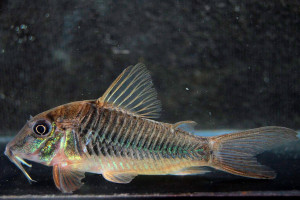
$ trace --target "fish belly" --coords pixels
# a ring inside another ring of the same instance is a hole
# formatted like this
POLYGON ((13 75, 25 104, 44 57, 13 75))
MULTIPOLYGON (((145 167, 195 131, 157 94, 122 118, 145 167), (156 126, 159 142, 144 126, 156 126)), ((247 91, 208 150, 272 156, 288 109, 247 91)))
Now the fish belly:
POLYGON ((168 159, 164 158, 159 160, 147 159, 141 160, 121 158, 107 158, 104 157, 100 158, 96 158, 91 161, 93 164, 84 166, 86 168, 79 171, 84 171, 99 174, 106 172, 131 173, 143 175, 158 175, 173 174, 187 168, 194 167, 207 166, 207 162, 204 161, 175 158, 176 159, 168 159))

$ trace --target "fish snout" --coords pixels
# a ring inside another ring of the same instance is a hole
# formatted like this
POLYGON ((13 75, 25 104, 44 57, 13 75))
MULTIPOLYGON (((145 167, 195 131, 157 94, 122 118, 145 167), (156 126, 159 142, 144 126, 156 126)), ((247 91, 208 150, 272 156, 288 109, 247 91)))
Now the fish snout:
POLYGON ((5 149, 4 154, 7 156, 9 156, 10 152, 11 153, 9 148, 8 145, 7 145, 5 149))
POLYGON ((4 154, 8 157, 10 161, 15 162, 15 155, 11 146, 12 145, 7 144, 7 146, 6 146, 4 154))
POLYGON ((9 144, 7 144, 4 152, 5 155, 10 158, 13 156, 13 153, 9 144))
POLYGON ((13 157, 16 152, 17 147, 16 146, 15 141, 14 139, 10 141, 6 146, 4 154, 10 158, 13 157))

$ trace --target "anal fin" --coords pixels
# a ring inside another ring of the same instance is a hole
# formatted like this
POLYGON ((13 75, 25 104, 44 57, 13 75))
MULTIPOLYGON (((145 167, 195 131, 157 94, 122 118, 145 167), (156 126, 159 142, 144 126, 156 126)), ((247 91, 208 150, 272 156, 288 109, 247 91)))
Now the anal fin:
POLYGON ((60 164, 58 164, 53 166, 53 177, 56 187, 64 193, 71 193, 79 188, 84 184, 80 181, 85 177, 84 172, 75 171, 71 169, 67 166, 64 167, 60 164))
POLYGON ((176 172, 172 173, 172 175, 188 175, 203 174, 211 172, 207 167, 201 167, 195 166, 193 167, 187 167, 180 170, 176 172))
POLYGON ((112 182, 116 183, 120 183, 124 184, 129 183, 137 176, 137 174, 131 173, 123 173, 109 172, 105 172, 102 174, 105 179, 112 182))

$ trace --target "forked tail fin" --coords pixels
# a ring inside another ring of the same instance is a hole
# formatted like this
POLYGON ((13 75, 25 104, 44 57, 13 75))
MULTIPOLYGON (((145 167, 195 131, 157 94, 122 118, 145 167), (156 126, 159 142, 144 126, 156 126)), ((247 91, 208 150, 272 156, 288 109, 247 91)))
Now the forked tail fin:
POLYGON ((271 169, 257 162, 256 155, 265 151, 281 145, 285 143, 297 140, 297 133, 289 128, 271 126, 269 127, 265 127, 253 129, 236 133, 222 135, 220 136, 211 137, 210 143, 212 150, 211 166, 217 169, 221 170, 237 175, 254 178, 263 179, 272 179, 276 177, 276 173, 271 169))

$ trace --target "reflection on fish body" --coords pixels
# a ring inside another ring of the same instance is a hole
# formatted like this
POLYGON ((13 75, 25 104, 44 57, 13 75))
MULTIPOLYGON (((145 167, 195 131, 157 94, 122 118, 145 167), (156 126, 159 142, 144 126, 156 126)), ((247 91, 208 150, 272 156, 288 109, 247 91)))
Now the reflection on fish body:
POLYGON ((169 174, 176 175, 203 174, 209 171, 205 167, 210 167, 245 177, 270 179, 275 177, 275 173, 269 168, 258 163, 254 156, 264 151, 297 139, 295 131, 282 127, 264 127, 241 132, 212 137, 200 137, 189 133, 196 122, 190 121, 184 121, 173 124, 158 122, 151 119, 159 117, 161 107, 151 81, 150 75, 143 64, 127 67, 99 99, 74 102, 57 107, 39 114, 29 120, 18 134, 6 147, 5 153, 22 171, 31 182, 32 180, 21 165, 31 166, 23 160, 30 160, 49 166, 53 166, 53 177, 55 184, 62 192, 69 193, 81 187, 85 172, 102 174, 105 179, 117 183, 128 183, 136 176, 140 174, 145 175, 169 174), (182 128, 185 126, 189 127, 189 129, 182 128))

